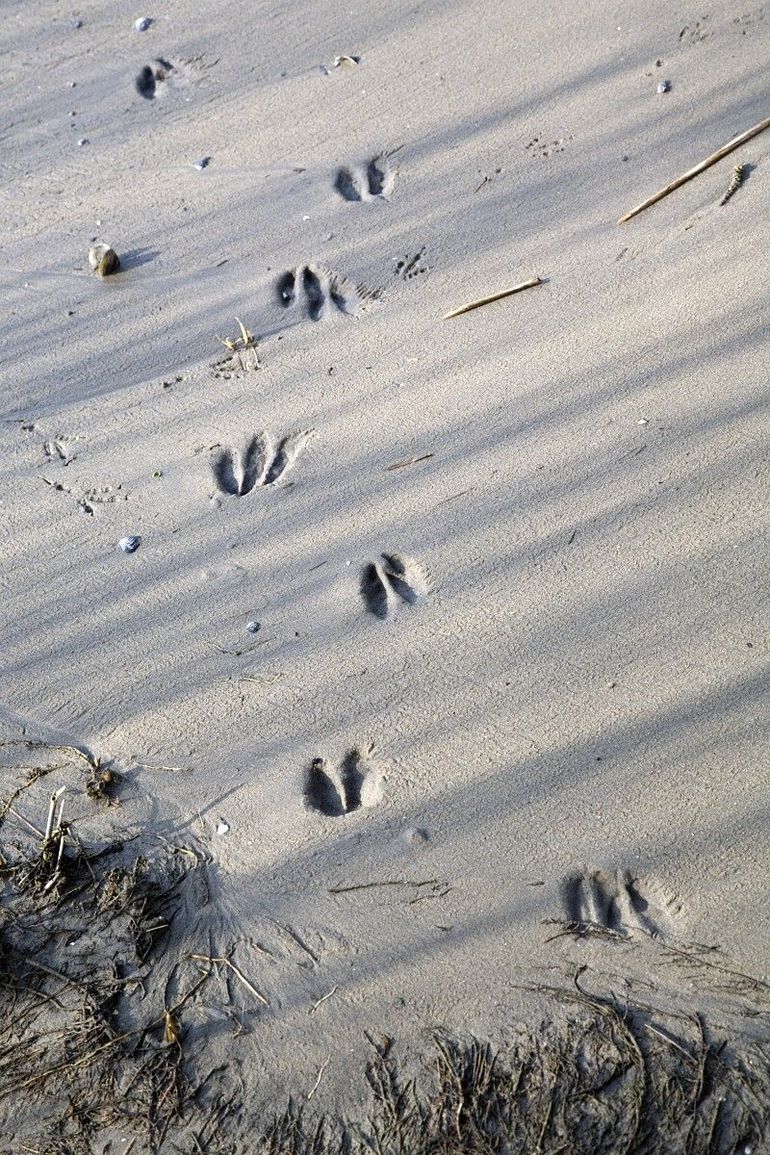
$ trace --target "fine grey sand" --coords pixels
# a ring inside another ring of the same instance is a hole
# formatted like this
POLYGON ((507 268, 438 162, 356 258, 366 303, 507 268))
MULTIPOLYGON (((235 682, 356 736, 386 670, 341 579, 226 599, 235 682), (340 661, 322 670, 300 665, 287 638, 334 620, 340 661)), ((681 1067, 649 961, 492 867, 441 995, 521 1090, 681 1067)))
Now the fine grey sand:
MULTIPOLYGON (((569 984, 584 965, 587 988, 710 1019, 717 1035, 767 1046, 767 987, 732 990, 702 965, 673 966, 670 950, 712 947, 719 967, 769 982, 767 566, 767 181, 768 131, 623 226, 621 214, 766 115, 770 10, 759 4, 538 4, 366 2, 358 6, 169 2, 141 33, 127 4, 88 0, 72 11, 37 0, 4 11, 2 249, 0 270, 3 800, 33 771, 48 769, 2 816, 3 860, 44 822, 50 792, 66 784, 67 819, 85 846, 136 835, 135 855, 194 854, 207 889, 181 900, 162 963, 143 973, 147 1015, 162 1014, 201 972, 192 956, 230 958, 268 1004, 260 1003, 227 967, 178 1013, 191 1063, 236 1070, 251 1101, 281 1112, 291 1097, 335 1118, 360 1118, 371 1039, 394 1038, 415 1065, 437 1029, 502 1045, 519 1022, 534 1030, 557 1012, 537 986, 569 984), (50 760, 52 746, 76 747, 120 773, 112 807, 87 796, 77 754, 50 760), (543 284, 449 321, 446 311, 534 276, 543 284), (119 253, 120 272, 101 279, 88 268, 88 247, 101 240, 119 253), (151 100, 134 85, 143 67, 163 73, 151 100), (241 320, 257 344, 231 355, 241 320), (736 164, 745 179, 722 206, 736 164), (141 538, 133 554, 117 548, 128 534, 141 538)), ((10 1150, 42 1150, 46 1138, 30 1093, 0 1101, 10 1150)))

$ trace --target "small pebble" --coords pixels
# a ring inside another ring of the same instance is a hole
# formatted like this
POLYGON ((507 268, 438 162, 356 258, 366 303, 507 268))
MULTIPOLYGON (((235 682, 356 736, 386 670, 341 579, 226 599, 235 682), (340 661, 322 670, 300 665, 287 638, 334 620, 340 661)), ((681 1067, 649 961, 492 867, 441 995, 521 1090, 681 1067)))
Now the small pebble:
POLYGON ((134 27, 137 32, 144 32, 150 27, 153 21, 148 17, 142 17, 135 20, 134 27))
POLYGON ((261 627, 260 623, 256 621, 249 621, 246 626, 246 630, 251 633, 254 634, 258 633, 261 627))
POLYGON ((193 166, 196 170, 201 171, 208 167, 212 157, 205 156, 194 162, 193 166))
POLYGON ((649 419, 643 418, 638 420, 638 425, 643 426, 644 426, 649 423, 649 419))
POLYGON ((134 552, 138 549, 142 539, 137 535, 130 535, 121 539, 118 544, 120 549, 125 553, 130 554, 134 552))
POLYGON ((74 19, 70 21, 73 28, 78 29, 82 27, 82 21, 79 19, 74 19))
POLYGON ((78 146, 84 146, 89 144, 90 143, 88 139, 86 138, 80 138, 77 142, 78 146))
POLYGON ((216 830, 217 835, 221 836, 227 834, 231 829, 229 824, 221 817, 220 818, 216 830))
POLYGON ((670 83, 667 79, 662 81, 657 84, 657 94, 664 94, 670 91, 670 83))

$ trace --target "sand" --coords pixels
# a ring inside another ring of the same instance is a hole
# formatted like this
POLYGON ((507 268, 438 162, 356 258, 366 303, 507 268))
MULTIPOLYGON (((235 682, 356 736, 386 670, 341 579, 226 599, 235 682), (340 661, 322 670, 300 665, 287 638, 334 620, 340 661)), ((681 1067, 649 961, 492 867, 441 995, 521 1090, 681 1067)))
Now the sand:
POLYGON ((156 11, 146 32, 133 29, 140 12, 123 3, 13 3, 4 10, 2 322, 3 736, 78 745, 124 775, 119 807, 94 811, 80 795, 68 811, 94 840, 120 830, 196 847, 207 856, 212 901, 187 913, 177 950, 237 957, 271 1006, 246 1006, 250 1033, 227 1044, 274 1104, 309 1091, 328 1056, 315 1104, 354 1114, 369 1030, 417 1049, 435 1026, 498 1040, 515 1020, 538 1024, 543 1001, 518 987, 587 964, 597 984, 653 982, 673 1007, 730 1021, 735 1007, 706 987, 702 974, 662 969, 666 944, 716 944, 735 968, 768 980, 767 479, 766 133, 622 227, 618 216, 768 113, 765 82, 770 20, 765 7, 640 5, 444 3, 197 5, 181 0, 156 11), (389 586, 386 618, 368 611, 360 577, 385 554, 410 562, 389 586), (536 275, 544 284, 450 321, 446 311, 536 275), (225 361, 240 318, 258 341, 259 368, 225 361), (623 942, 560 937, 552 918, 609 925, 623 942), (94 239, 114 245, 123 269, 102 281, 87 269, 94 239), (134 77, 157 57, 174 65, 152 101, 135 91, 134 77), (272 448, 243 491, 238 454, 262 431, 272 448), (265 485, 281 438, 314 430, 293 462, 265 485), (331 273, 365 289, 311 316, 331 273), (275 281, 294 269, 296 298, 284 308, 275 281), (718 205, 738 162, 748 177, 726 206, 718 205), (314 758, 327 759, 326 777, 307 784, 314 758), (142 539, 131 555, 117 548, 127 534, 142 539))

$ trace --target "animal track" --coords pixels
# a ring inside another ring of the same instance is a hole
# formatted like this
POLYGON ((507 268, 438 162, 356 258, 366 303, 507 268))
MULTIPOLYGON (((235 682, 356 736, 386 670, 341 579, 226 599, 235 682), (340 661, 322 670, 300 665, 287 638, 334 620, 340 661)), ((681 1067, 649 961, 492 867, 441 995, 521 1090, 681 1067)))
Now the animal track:
POLYGON ((365 752, 355 749, 350 750, 343 759, 340 768, 332 767, 321 757, 314 758, 306 773, 304 796, 307 807, 328 817, 341 816, 363 808, 369 808, 380 802, 382 795, 382 779, 379 769, 370 761, 374 747, 370 746, 365 752))
POLYGON ((68 443, 62 438, 58 437, 44 443, 44 450, 46 457, 53 461, 58 459, 65 466, 69 464, 76 459, 76 454, 70 450, 68 443))
MULTIPOLYGON (((711 30, 705 27, 701 21, 697 20, 692 26, 684 26, 678 34, 678 40, 686 44, 692 44, 701 42, 708 38, 713 34, 711 30)), ((701 20, 704 22, 710 19, 709 15, 704 15, 701 20)))
POLYGON ((137 92, 146 100, 154 100, 164 95, 168 87, 183 87, 198 80, 207 69, 217 64, 219 60, 207 61, 202 55, 173 63, 163 58, 158 58, 142 68, 133 82, 137 92))
POLYGON ((567 877, 562 884, 563 899, 570 922, 579 927, 599 927, 623 936, 638 930, 656 937, 670 933, 681 908, 681 903, 656 880, 650 877, 637 877, 630 871, 618 870, 613 873, 587 870, 567 877))
POLYGON ((250 437, 242 450, 226 448, 221 450, 214 459, 212 469, 217 486, 224 493, 235 496, 242 496, 251 492, 257 487, 273 486, 293 466, 311 438, 317 434, 313 429, 294 432, 283 437, 275 447, 270 435, 262 430, 250 437))
MULTIPOLYGON (((82 496, 76 499, 76 504, 82 511, 90 516, 94 516, 94 505, 114 503, 128 500, 128 494, 121 492, 122 485, 118 484, 114 490, 112 486, 100 487, 93 487, 83 491, 82 496)), ((53 481, 44 477, 40 478, 55 491, 69 494, 74 496, 72 488, 57 481, 53 481)), ((65 465, 75 457, 62 461, 65 465)))
POLYGON ((368 303, 383 295, 380 289, 373 289, 361 284, 355 284, 340 274, 331 272, 313 264, 307 264, 285 272, 276 280, 275 289, 279 303, 286 308, 293 306, 301 295, 304 299, 307 313, 312 320, 319 321, 332 306, 341 312, 354 317, 360 315, 368 303))
POLYGON ((427 576, 422 566, 413 559, 396 554, 388 554, 382 553, 381 562, 367 563, 362 569, 360 581, 360 591, 366 610, 383 621, 392 613, 395 603, 395 594, 407 604, 414 605, 428 594, 428 583, 427 576))
POLYGON ((425 252, 424 245, 416 254, 412 255, 407 254, 405 257, 398 260, 395 267, 394 275, 406 281, 429 271, 427 264, 423 260, 425 252))
POLYGON ((135 87, 138 93, 147 100, 154 100, 159 93, 158 85, 163 84, 174 70, 173 64, 166 60, 160 58, 153 60, 151 64, 143 67, 135 79, 135 87))
POLYGON ((381 153, 362 165, 340 168, 335 175, 334 186, 336 190, 346 201, 368 201, 378 197, 387 200, 392 193, 395 182, 396 170, 390 160, 391 153, 381 153))
POLYGON ((535 136, 525 147, 526 151, 532 150, 533 155, 536 153, 543 157, 548 157, 553 154, 563 152, 567 143, 573 140, 573 136, 569 134, 564 137, 549 141, 540 136, 535 136))

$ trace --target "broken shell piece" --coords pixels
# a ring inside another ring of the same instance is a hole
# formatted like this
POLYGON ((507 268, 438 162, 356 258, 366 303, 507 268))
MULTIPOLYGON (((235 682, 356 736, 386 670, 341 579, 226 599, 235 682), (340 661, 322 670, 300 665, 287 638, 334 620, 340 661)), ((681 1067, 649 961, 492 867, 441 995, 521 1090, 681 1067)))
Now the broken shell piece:
POLYGON ((153 22, 151 18, 147 17, 142 17, 135 20, 134 27, 137 32, 144 32, 150 27, 153 22))
POLYGON ((670 91, 671 85, 668 80, 663 80, 657 84, 657 94, 664 94, 670 91))
POLYGON ((120 549, 125 553, 130 554, 134 552, 138 549, 142 539, 137 535, 128 535, 120 540, 118 544, 120 549))
POLYGON ((202 157, 193 164, 194 168, 199 171, 203 171, 210 164, 211 157, 207 156, 202 157))
POLYGON ((230 832, 230 825, 220 816, 216 830, 217 835, 222 836, 230 832))
POLYGON ((114 274, 120 267, 120 261, 118 256, 114 250, 109 246, 105 244, 98 244, 91 247, 89 251, 89 261, 90 267, 102 277, 114 274))
POLYGON ((336 56, 333 64, 334 68, 347 67, 352 67, 360 64, 361 56, 343 55, 345 54, 336 56))

